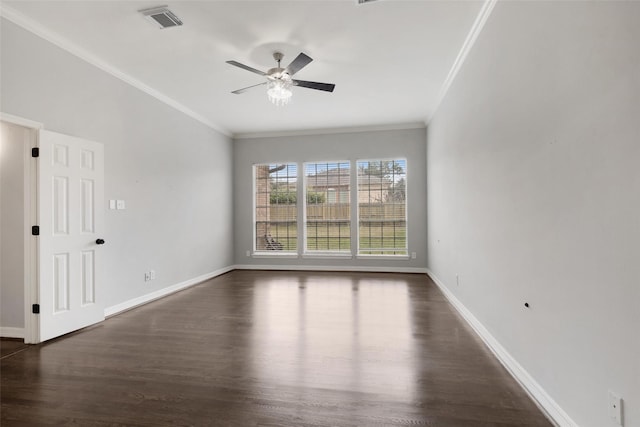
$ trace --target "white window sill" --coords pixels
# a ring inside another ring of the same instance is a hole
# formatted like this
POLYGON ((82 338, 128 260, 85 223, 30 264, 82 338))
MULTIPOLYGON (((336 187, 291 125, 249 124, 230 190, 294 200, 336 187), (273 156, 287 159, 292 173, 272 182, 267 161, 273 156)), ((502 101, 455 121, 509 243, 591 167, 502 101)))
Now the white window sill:
POLYGON ((251 257, 254 258, 278 258, 295 259, 299 258, 297 253, 285 252, 274 251, 270 251, 268 252, 256 252, 252 253, 251 257))
POLYGON ((314 259, 312 258, 319 259, 352 259, 353 257, 351 253, 340 253, 336 252, 332 253, 324 252, 319 252, 315 253, 313 252, 303 253, 302 257, 308 259, 314 259))
POLYGON ((357 254, 357 259, 362 260, 407 260, 411 259, 409 255, 373 255, 359 254, 358 256, 357 254))

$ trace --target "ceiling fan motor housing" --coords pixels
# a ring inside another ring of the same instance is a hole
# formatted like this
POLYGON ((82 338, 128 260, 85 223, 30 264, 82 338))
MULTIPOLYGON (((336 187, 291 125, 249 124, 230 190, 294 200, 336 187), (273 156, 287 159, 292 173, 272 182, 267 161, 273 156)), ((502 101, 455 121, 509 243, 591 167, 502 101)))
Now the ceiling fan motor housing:
POLYGON ((286 69, 278 67, 274 67, 276 68, 272 68, 267 71, 267 77, 273 79, 291 79, 290 75, 289 74, 286 69))

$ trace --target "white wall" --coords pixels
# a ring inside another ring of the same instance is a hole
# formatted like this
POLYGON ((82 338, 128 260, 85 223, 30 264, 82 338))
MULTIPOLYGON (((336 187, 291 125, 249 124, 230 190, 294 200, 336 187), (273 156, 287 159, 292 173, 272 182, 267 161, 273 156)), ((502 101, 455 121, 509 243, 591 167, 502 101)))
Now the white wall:
POLYGON ((0 294, 0 336, 8 336, 2 329, 7 328, 24 328, 24 220, 24 186, 25 144, 29 134, 28 130, 22 127, 0 121, 0 294))
POLYGON ((602 427, 614 425, 607 413, 607 389, 617 392, 625 399, 625 427, 640 426, 640 151, 640 2, 499 2, 427 131, 428 225, 428 267, 550 395, 580 427, 602 427))
POLYGON ((107 199, 125 199, 127 210, 106 210, 105 260, 107 277, 105 306, 112 306, 233 264, 232 207, 232 140, 219 133, 8 21, 2 19, 1 70, 2 98, 0 108, 3 112, 43 123, 46 129, 101 142, 105 147, 105 195, 107 199), (154 268, 158 276, 154 282, 144 282, 144 272, 154 268))
POLYGON ((425 143, 425 129, 393 130, 330 134, 239 139, 234 141, 235 234, 236 238, 235 257, 236 264, 245 265, 274 265, 326 267, 374 267, 388 269, 424 269, 426 258, 426 226, 425 143), (339 160, 384 159, 390 158, 407 158, 408 247, 410 252, 417 252, 417 259, 399 260, 327 259, 309 258, 287 259, 270 259, 246 257, 246 251, 253 249, 253 165, 258 163, 281 162, 335 161, 339 160))

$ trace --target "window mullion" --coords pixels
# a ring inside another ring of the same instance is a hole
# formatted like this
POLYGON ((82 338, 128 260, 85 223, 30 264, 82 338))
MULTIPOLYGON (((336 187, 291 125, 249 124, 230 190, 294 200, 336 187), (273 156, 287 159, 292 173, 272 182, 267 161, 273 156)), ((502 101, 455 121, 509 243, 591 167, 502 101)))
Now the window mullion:
POLYGON ((350 176, 350 229, 351 253, 353 257, 359 252, 359 230, 360 226, 359 221, 359 209, 358 176, 357 161, 351 161, 350 164, 352 172, 350 176))

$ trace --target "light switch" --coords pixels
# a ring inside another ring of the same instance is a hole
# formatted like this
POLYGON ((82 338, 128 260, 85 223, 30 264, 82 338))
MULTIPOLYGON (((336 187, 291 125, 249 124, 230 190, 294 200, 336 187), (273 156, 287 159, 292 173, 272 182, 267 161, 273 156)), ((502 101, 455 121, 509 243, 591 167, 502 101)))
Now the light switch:
POLYGON ((109 209, 113 209, 112 210, 117 208, 116 204, 116 200, 115 199, 111 199, 110 201, 109 199, 109 209))
POLYGON ((125 209, 125 201, 123 200, 117 200, 117 209, 125 209))

